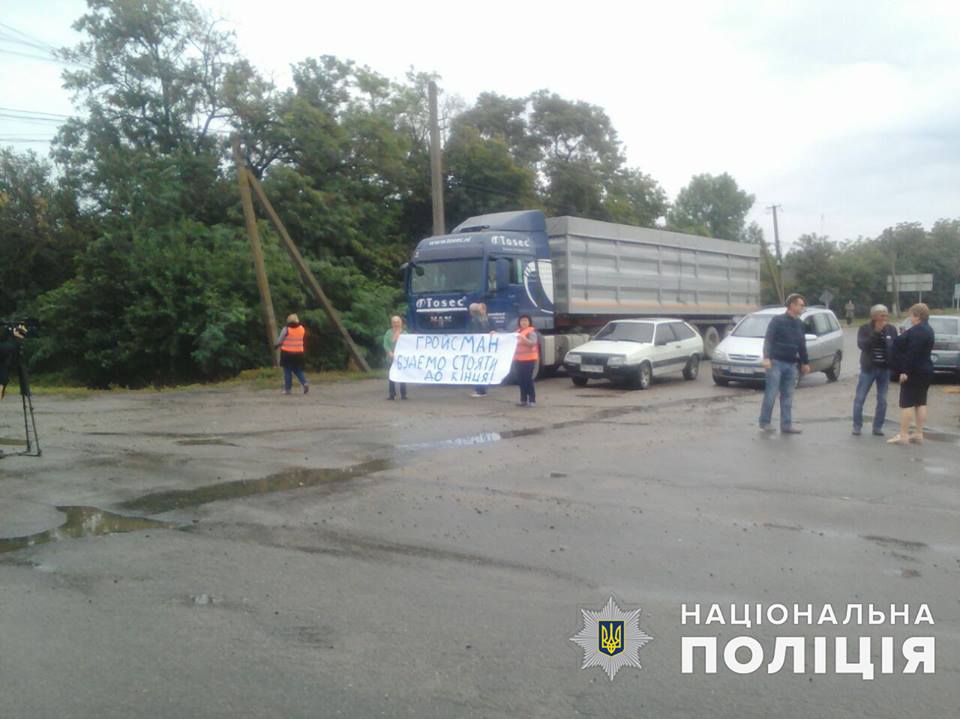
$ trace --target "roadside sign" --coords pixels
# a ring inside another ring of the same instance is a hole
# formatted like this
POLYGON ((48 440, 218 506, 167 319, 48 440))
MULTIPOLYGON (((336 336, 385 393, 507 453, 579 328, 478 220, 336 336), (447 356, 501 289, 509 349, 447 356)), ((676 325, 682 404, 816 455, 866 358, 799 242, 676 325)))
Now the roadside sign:
MULTIPOLYGON (((933 288, 933 274, 898 274, 897 277, 900 292, 914 292, 931 291, 933 288)), ((893 291, 893 279, 891 275, 887 275, 887 291, 893 291)))
POLYGON ((953 299, 956 300, 960 300, 960 283, 956 284, 955 284, 954 288, 953 299))

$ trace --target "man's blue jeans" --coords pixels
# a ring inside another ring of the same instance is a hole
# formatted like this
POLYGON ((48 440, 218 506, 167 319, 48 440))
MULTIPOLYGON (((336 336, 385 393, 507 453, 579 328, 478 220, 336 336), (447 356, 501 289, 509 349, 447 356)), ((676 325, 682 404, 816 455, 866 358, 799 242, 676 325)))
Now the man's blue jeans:
POLYGON ((872 384, 876 381, 876 394, 877 400, 873 423, 873 431, 880 431, 884 424, 887 405, 887 394, 890 381, 890 368, 875 368, 873 369, 862 369, 859 376, 855 394, 853 410, 853 427, 861 430, 863 423, 863 407, 872 384))
POLYGON ((796 364, 772 359, 770 368, 766 372, 764 395, 762 403, 759 424, 763 426, 771 424, 773 407, 779 393, 780 399, 780 424, 781 428, 792 426, 792 405, 793 395, 797 380, 799 369, 796 364))

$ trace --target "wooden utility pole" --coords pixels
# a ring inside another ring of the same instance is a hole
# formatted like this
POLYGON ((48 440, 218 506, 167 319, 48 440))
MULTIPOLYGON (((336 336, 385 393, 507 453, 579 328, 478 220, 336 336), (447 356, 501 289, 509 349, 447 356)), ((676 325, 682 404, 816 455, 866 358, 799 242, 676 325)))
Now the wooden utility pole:
POLYGON ((782 267, 782 254, 778 226, 778 217, 777 213, 778 209, 782 209, 782 206, 775 204, 766 208, 771 210, 773 214, 774 239, 777 262, 777 267, 782 267))
POLYGON ((778 269, 773 262, 766 241, 761 238, 761 250, 763 255, 776 292, 780 303, 783 304, 785 301, 784 291, 782 285, 782 279, 778 269))
POLYGON ((437 89, 435 82, 430 81, 429 88, 430 136, 431 178, 433 217, 433 235, 445 235, 444 201, 443 196, 442 163, 442 154, 440 138, 438 112, 437 89))
POLYGON ((265 193, 260 183, 249 170, 245 170, 249 183, 253 188, 259 201, 282 238, 286 249, 303 280, 310 289, 342 337, 355 363, 366 373, 371 369, 346 328, 341 322, 335 309, 306 263, 265 193))
POLYGON ((263 253, 256 222, 245 163, 242 156, 239 137, 235 135, 233 139, 233 153, 237 171, 239 189, 247 233, 250 241, 261 302, 261 308, 271 356, 274 368, 279 365, 278 353, 274 346, 277 338, 277 328, 273 305, 265 267, 263 253))

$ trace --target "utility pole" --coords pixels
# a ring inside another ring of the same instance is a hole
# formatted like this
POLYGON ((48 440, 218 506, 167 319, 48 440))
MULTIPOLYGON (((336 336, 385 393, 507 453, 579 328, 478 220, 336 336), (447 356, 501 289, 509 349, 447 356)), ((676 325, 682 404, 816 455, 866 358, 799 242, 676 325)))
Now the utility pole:
POLYGON ((442 153, 440 139, 438 112, 437 89, 435 82, 429 81, 430 138, 431 178, 433 218, 433 235, 445 235, 445 227, 442 172, 442 153))
POLYGON ((273 366, 279 366, 278 353, 274 346, 277 335, 277 327, 268 280, 265 268, 263 252, 258 232, 247 173, 241 150, 239 136, 233 135, 233 153, 237 172, 239 189, 247 233, 250 241, 261 302, 261 308, 273 366))
POLYGON ((778 217, 777 213, 778 209, 782 209, 782 205, 774 204, 766 208, 771 210, 773 215, 774 239, 777 262, 778 267, 782 267, 782 254, 778 226, 778 217))
POLYGON ((308 266, 267 197, 261 185, 251 172, 244 168, 247 177, 256 194, 259 201, 281 236, 285 247, 301 277, 317 299, 342 337, 353 360, 362 371, 370 373, 370 368, 363 355, 340 320, 338 314, 308 266))

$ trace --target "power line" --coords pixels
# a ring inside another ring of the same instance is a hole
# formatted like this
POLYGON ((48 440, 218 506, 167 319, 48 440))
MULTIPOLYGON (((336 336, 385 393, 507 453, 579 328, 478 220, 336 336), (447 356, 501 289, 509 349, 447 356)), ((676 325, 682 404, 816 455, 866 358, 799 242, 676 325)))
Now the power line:
POLYGON ((57 113, 51 113, 43 111, 27 110, 4 107, 0 106, 0 112, 19 113, 56 118, 70 119, 69 115, 57 113))

